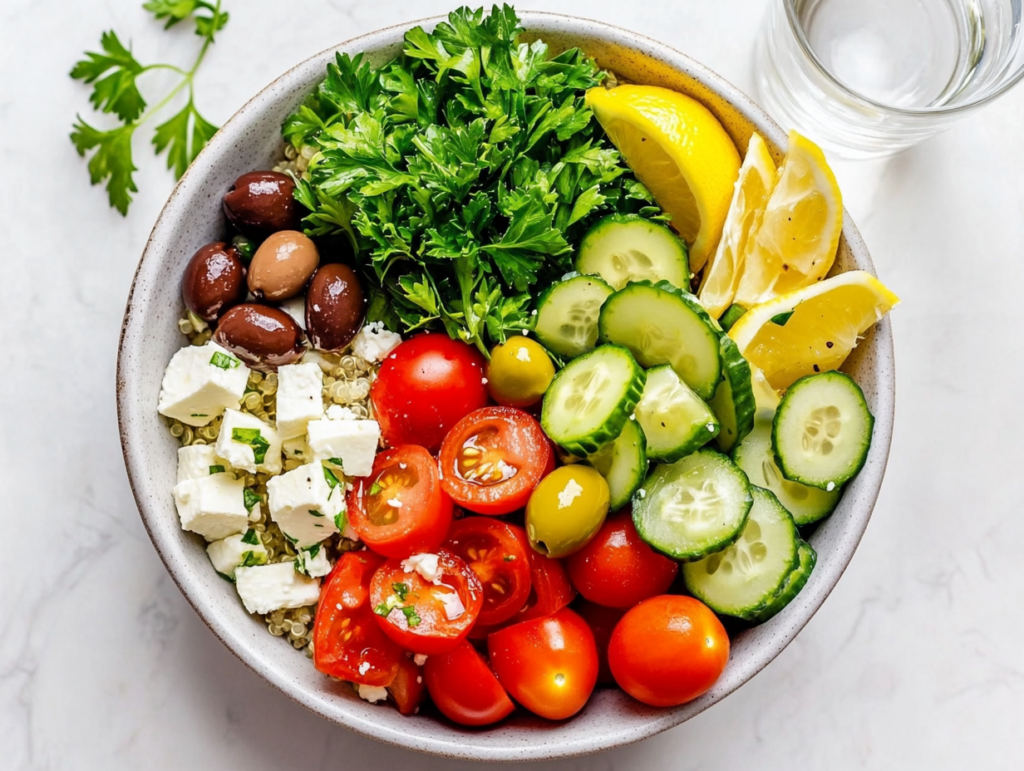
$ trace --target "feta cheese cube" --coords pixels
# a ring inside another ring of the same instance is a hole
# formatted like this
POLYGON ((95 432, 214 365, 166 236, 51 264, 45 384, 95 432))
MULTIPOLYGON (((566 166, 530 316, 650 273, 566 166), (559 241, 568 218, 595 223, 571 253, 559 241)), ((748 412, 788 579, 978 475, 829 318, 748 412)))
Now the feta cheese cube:
POLYGON ((374 704, 380 701, 386 701, 388 694, 387 687, 366 685, 360 684, 355 684, 355 688, 357 693, 362 699, 374 704))
POLYGON ((328 482, 321 463, 310 463, 270 479, 267 484, 270 517, 277 523, 286 536, 299 548, 305 548, 321 542, 345 526, 345 492, 342 483, 333 487, 328 482))
POLYGON ((306 433, 306 426, 309 421, 323 417, 324 409, 322 396, 323 374, 319 366, 313 363, 280 366, 278 372, 277 409, 277 432, 282 439, 289 439, 301 436, 306 433))
POLYGON ((255 530, 250 529, 244 534, 235 534, 209 544, 207 548, 208 554, 217 572, 234 581, 235 569, 239 567, 248 567, 265 564, 270 556, 255 530))
POLYGON ((387 330, 381 322, 372 322, 363 326, 352 342, 352 352, 357 356, 369 362, 379 362, 384 360, 388 354, 402 342, 402 337, 398 334, 387 330))
POLYGON ((229 473, 219 473, 200 478, 184 480, 175 485, 173 493, 183 529, 200 534, 208 541, 215 541, 246 530, 249 524, 249 514, 244 505, 244 482, 229 473))
POLYGON ((329 462, 341 466, 346 476, 367 476, 371 473, 381 433, 379 425, 376 420, 335 420, 325 418, 308 422, 307 430, 308 442, 316 460, 329 462))
POLYGON ((205 426, 224 412, 225 408, 236 407, 241 403, 249 376, 249 369, 235 356, 213 342, 201 346, 188 346, 175 353, 165 370, 158 402, 158 412, 190 426, 205 426))
POLYGON ((236 588, 248 613, 264 614, 280 609, 291 609, 315 604, 319 598, 319 581, 305 577, 296 572, 292 562, 284 562, 248 567, 238 567, 235 572, 236 588))
POLYGON ((327 557, 325 549, 321 548, 320 544, 316 544, 308 549, 299 549, 294 563, 297 570, 305 575, 315 578, 325 576, 331 571, 332 565, 327 557))
POLYGON ((190 445, 178 449, 178 459, 177 482, 181 482, 190 479, 196 479, 225 471, 227 465, 225 461, 216 457, 215 448, 210 445, 190 445))
POLYGON ((282 448, 285 460, 290 459, 308 462, 313 459, 313 454, 307 443, 305 433, 301 434, 303 435, 283 440, 282 448))
POLYGON ((282 443, 276 430, 251 414, 228 408, 225 413, 215 448, 216 454, 228 462, 232 467, 254 473, 259 471, 275 474, 282 470, 282 443), (262 458, 261 462, 257 462, 257 448, 262 458))
POLYGON ((438 582, 443 573, 439 565, 439 558, 437 554, 424 553, 420 553, 403 560, 401 564, 404 572, 408 573, 417 572, 425 581, 432 582, 438 582))

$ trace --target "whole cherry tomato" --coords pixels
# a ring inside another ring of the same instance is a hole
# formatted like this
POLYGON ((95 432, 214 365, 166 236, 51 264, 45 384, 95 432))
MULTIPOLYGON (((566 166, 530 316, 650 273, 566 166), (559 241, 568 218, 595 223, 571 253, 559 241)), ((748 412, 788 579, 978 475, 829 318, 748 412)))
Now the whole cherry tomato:
POLYGON ((582 601, 573 607, 590 627, 594 635, 598 652, 599 662, 598 685, 616 685, 608 663, 608 645, 615 627, 624 614, 622 610, 603 606, 587 601, 582 601))
POLYGON ((730 645, 726 631, 717 617, 706 605, 691 597, 672 595, 663 595, 648 599, 629 610, 615 628, 609 646, 609 664, 615 680, 624 691, 643 703, 659 707, 675 706, 693 700, 707 691, 717 681, 728 661, 730 645))
POLYGON ((417 444, 435 452, 450 429, 465 415, 486 405, 488 400, 484 373, 485 361, 482 355, 469 345, 451 339, 445 334, 434 333, 417 335, 399 344, 383 362, 371 389, 370 397, 385 443, 390 446, 417 444))
POLYGON ((494 723, 508 716, 514 710, 514 705, 481 655, 467 642, 462 642, 450 652, 428 657, 424 667, 424 677, 428 691, 434 703, 445 716, 457 723, 469 726, 481 726, 494 723))
POLYGON ((586 599, 604 606, 626 609, 643 600, 666 592, 678 574, 679 567, 677 563, 651 549, 637 533, 629 510, 610 516, 593 539, 566 559, 566 567, 572 583, 586 599))
POLYGON ((565 608, 552 616, 519 623, 492 633, 488 639, 488 649, 492 666, 499 681, 514 699, 531 711, 547 719, 558 720, 570 717, 583 708, 594 689, 598 673, 598 656, 594 636, 586 622, 571 610, 565 608))
POLYGON ((413 659, 403 656, 400 660, 398 670, 394 679, 387 688, 399 711, 403 715, 411 715, 417 713, 426 693, 426 688, 422 669, 414 663, 413 659))

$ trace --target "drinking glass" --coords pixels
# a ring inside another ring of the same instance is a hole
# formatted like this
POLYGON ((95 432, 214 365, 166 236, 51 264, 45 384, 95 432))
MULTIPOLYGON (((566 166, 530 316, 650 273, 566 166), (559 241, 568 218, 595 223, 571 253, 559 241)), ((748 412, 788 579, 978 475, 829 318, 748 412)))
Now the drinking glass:
POLYGON ((1021 40, 1021 0, 773 0, 756 53, 756 80, 762 105, 786 128, 794 128, 840 156, 851 158, 872 158, 896 153, 944 130, 954 121, 1006 92, 1024 76, 1024 47, 1021 40))

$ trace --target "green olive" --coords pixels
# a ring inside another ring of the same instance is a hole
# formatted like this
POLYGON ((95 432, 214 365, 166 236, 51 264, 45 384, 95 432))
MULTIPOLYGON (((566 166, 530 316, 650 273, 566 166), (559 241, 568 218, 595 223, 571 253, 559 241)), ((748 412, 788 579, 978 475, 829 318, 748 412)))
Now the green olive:
POLYGON ((609 510, 610 494, 607 482, 595 469, 580 464, 557 468, 542 480, 532 494, 527 505, 525 524, 531 546, 540 553, 552 557, 564 557, 582 548, 600 529, 609 510))
POLYGON ((532 339, 525 336, 515 336, 492 350, 486 374, 488 389, 492 398, 501 405, 516 407, 528 407, 538 403, 548 388, 555 374, 554 365, 544 348, 532 339))

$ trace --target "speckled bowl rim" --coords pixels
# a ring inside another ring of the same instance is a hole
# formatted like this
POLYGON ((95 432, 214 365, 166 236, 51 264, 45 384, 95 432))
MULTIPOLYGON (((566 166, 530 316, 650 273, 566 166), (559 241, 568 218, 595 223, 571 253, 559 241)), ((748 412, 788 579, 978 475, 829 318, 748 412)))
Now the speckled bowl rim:
MULTIPOLYGON (((138 423, 132 420, 138 412, 154 409, 133 400, 135 373, 126 363, 145 342, 145 332, 136 310, 138 280, 158 252, 154 239, 175 201, 204 167, 204 159, 232 150, 227 144, 231 130, 255 116, 250 115, 270 90, 296 79, 305 66, 338 50, 372 50, 398 41, 406 30, 417 24, 430 27, 446 17, 438 16, 391 26, 362 35, 307 58, 268 85, 234 114, 177 184, 156 222, 134 276, 125 311, 118 351, 116 391, 121 444, 130 484, 144 524, 162 561, 181 592, 214 634, 246 665, 294 700, 328 720, 383 743, 449 758, 509 762, 575 757, 633 743, 681 724, 729 695, 768 665, 799 633, 828 596, 847 567, 865 531, 883 479, 890 448, 895 407, 895 364, 891 328, 887 317, 870 333, 872 362, 884 387, 876 393, 874 438, 868 462, 857 480, 865 489, 840 534, 839 546, 828 561, 820 561, 811 581, 786 612, 767 623, 779 627, 757 656, 731 664, 717 684, 700 699, 676 708, 652 712, 646 722, 627 731, 580 731, 554 745, 544 742, 543 729, 538 729, 537 743, 507 742, 486 732, 470 732, 452 738, 429 736, 430 731, 400 730, 377 724, 371 711, 360 715, 329 709, 311 693, 300 690, 269 663, 261 660, 245 646, 243 637, 210 610, 192 572, 172 559, 176 546, 164 541, 151 522, 156 515, 143 494, 149 482, 143 457, 134 451, 138 423)), ((620 45, 682 73, 725 100, 777 148, 786 148, 786 134, 758 105, 718 75, 681 52, 648 37, 605 23, 561 14, 522 11, 524 27, 563 25, 561 33, 597 36, 614 45, 620 45)), ((856 265, 874 274, 874 266, 860 233, 845 209, 843 235, 856 265)), ((282 646, 281 656, 290 655, 282 646)), ((543 30, 545 35, 559 32, 543 30)))

